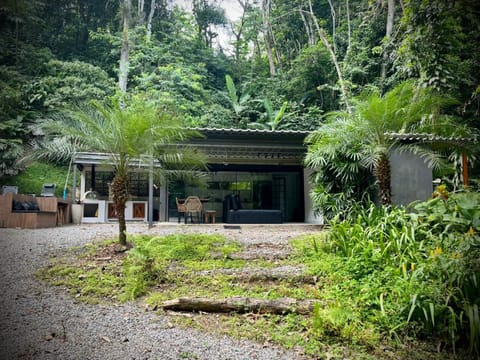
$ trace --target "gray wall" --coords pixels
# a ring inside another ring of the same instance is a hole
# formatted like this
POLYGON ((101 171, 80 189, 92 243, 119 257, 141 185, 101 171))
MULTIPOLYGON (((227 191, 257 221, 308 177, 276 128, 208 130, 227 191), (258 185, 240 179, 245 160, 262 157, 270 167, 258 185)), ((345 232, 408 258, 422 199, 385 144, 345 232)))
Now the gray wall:
POLYGON ((422 159, 416 155, 408 152, 400 152, 396 150, 390 155, 391 172, 392 203, 396 205, 407 205, 413 201, 418 200, 424 201, 431 197, 433 191, 432 176, 432 171, 422 159))
POLYGON ((312 185, 310 181, 310 177, 313 172, 313 170, 309 168, 304 168, 303 172, 304 190, 304 203, 305 219, 305 223, 318 224, 324 224, 323 216, 319 215, 318 216, 314 214, 312 201, 310 195, 312 189, 312 185))

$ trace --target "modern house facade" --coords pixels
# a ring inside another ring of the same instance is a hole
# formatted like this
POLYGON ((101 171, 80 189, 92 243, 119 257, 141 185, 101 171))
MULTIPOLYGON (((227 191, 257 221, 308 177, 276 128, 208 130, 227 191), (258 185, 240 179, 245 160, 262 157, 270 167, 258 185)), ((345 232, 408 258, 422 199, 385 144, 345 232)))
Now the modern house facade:
MULTIPOLYGON (((149 171, 144 167, 132 165, 132 170, 130 175, 131 199, 127 204, 126 215, 127 220, 178 221, 176 199, 183 199, 189 196, 197 196, 203 200, 205 209, 215 211, 217 221, 221 222, 225 196, 237 194, 243 209, 262 210, 274 209, 281 210, 283 222, 322 223, 322 218, 314 215, 309 197, 310 189, 309 176, 312 171, 303 167, 303 160, 306 150, 304 139, 309 133, 305 131, 282 131, 201 128, 197 129, 204 137, 191 140, 189 144, 206 154, 208 171, 205 172, 202 186, 177 181, 149 186, 149 171)), ((109 184, 114 177, 106 154, 86 153, 77 153, 74 159, 74 184, 80 171, 80 188, 75 200, 81 199, 84 205, 82 222, 106 222, 115 220, 113 202, 109 200, 109 184)), ((161 166, 157 162, 153 166, 161 166)))
MULTIPOLYGON (((204 173, 202 186, 180 181, 162 182, 154 183, 144 165, 132 163, 130 177, 131 200, 126 205, 126 220, 169 222, 178 220, 177 200, 182 200, 190 196, 196 196, 201 199, 206 210, 214 211, 216 222, 224 221, 225 198, 233 194, 237 195, 243 209, 260 210, 280 210, 282 214, 282 222, 292 222, 322 224, 323 218, 315 214, 309 195, 311 191, 310 176, 313 170, 303 167, 303 160, 307 149, 304 142, 308 131, 199 128, 198 131, 204 136, 190 141, 190 145, 206 154, 208 171, 204 173)), ((113 203, 109 198, 109 184, 113 178, 113 173, 107 154, 89 153, 77 153, 74 159, 74 185, 80 170, 80 189, 73 200, 83 200, 83 222, 108 222, 116 219, 113 203)), ((423 160, 413 153, 398 151, 394 151, 391 156, 391 181, 393 203, 397 205, 406 205, 415 200, 427 200, 433 192, 432 171, 423 160)), ((455 145, 466 143, 472 143, 473 139, 442 138, 419 134, 390 134, 391 138, 403 143, 425 143, 438 142, 455 145)), ((466 172, 468 165, 464 156, 464 183, 467 184, 466 172)), ((154 162, 153 167, 162 165, 154 162)))

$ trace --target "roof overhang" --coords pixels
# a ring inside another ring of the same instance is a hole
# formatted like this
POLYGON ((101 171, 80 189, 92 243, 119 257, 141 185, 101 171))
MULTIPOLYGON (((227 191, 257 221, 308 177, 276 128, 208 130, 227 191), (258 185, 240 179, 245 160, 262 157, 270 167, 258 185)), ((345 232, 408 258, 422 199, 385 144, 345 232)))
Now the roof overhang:
MULTIPOLYGON (((304 131, 282 130, 278 131, 268 130, 240 129, 192 128, 204 136, 190 140, 187 145, 194 147, 206 154, 208 164, 241 164, 264 165, 302 165, 306 150, 304 139, 310 132, 304 131)), ((112 165, 111 154, 91 152, 80 152, 75 154, 74 163, 85 165, 112 165)), ((132 160, 129 166, 141 168, 148 166, 148 162, 137 160, 132 160)), ((154 167, 161 167, 160 162, 154 160, 154 167)))
POLYGON ((310 133, 306 131, 282 130, 244 129, 210 128, 196 128, 195 130, 201 133, 205 137, 191 140, 189 144, 201 150, 207 155, 209 163, 249 164, 282 165, 301 165, 306 152, 306 147, 303 140, 310 133))

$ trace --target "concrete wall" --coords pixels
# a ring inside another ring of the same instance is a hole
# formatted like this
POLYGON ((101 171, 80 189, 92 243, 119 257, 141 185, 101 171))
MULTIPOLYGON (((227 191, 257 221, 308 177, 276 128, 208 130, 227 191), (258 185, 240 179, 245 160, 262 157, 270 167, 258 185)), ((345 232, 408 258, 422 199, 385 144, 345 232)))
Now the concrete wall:
POLYGON ((318 224, 323 224, 324 222, 322 216, 316 216, 313 211, 313 206, 312 201, 310 197, 310 193, 312 188, 310 180, 310 177, 313 171, 310 169, 306 168, 303 170, 304 192, 304 197, 305 223, 318 224))
POLYGON ((413 201, 418 200, 424 201, 431 197, 433 191, 432 176, 432 171, 422 159, 416 155, 409 152, 400 152, 397 150, 390 155, 391 172, 392 203, 396 205, 407 205, 413 201))

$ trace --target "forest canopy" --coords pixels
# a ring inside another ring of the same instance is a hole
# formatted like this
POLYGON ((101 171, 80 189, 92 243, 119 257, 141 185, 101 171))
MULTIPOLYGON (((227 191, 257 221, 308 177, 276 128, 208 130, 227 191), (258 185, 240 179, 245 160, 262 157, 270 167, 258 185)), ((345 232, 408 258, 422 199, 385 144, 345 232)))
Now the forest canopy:
POLYGON ((115 97, 122 91, 126 97, 140 96, 160 107, 174 108, 186 126, 313 130, 325 121, 325 114, 338 110, 348 110, 352 105, 352 99, 368 89, 384 94, 405 80, 457 101, 441 110, 459 124, 479 128, 480 72, 480 3, 469 0, 450 1, 446 0, 412 1, 404 0, 235 0, 241 11, 234 22, 227 18, 222 0, 192 0, 190 12, 166 0, 68 0, 50 1, 3 0, 0 9, 0 177, 17 173, 16 162, 33 137, 32 125, 58 111, 79 103, 115 97), (225 33, 230 33, 228 46, 219 45, 218 37, 225 33))

